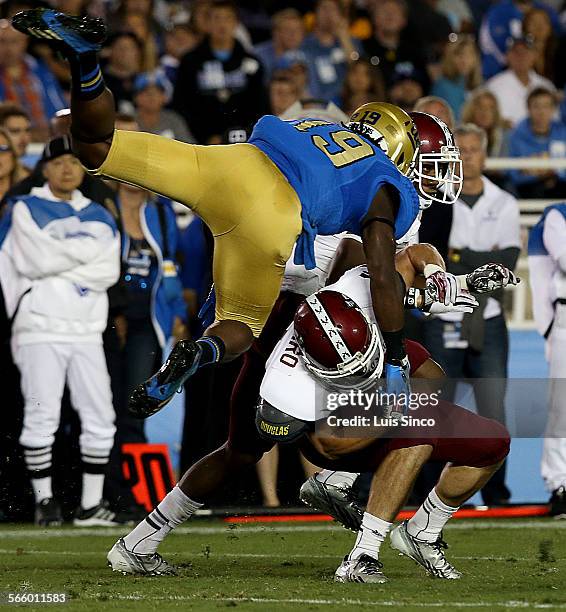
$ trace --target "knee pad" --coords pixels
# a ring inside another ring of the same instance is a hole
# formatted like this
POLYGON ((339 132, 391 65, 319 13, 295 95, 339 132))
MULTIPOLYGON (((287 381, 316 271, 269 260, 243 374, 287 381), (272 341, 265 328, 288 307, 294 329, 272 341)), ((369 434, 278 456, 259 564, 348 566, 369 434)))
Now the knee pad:
POLYGON ((261 398, 256 409, 256 426, 261 437, 266 440, 277 443, 290 443, 294 442, 300 438, 312 428, 312 423, 300 420, 281 411, 262 399, 261 398))

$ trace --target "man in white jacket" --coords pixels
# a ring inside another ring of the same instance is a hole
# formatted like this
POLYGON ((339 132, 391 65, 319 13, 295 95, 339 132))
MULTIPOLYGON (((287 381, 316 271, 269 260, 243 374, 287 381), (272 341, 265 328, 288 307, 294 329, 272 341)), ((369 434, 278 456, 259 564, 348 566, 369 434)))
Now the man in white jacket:
POLYGON ((20 438, 36 499, 36 523, 43 525, 61 524, 61 510, 52 493, 52 447, 60 419, 61 400, 66 382, 69 389, 72 403, 81 420, 80 444, 83 472, 82 504, 75 517, 75 525, 114 525, 114 516, 102 502, 104 475, 115 432, 110 382, 102 346, 102 333, 106 325, 108 312, 107 290, 119 278, 119 235, 113 218, 102 206, 84 197, 77 189, 83 178, 83 168, 71 150, 70 139, 65 135, 46 144, 43 156, 46 183, 15 202, 11 210, 11 222, 0 252, 0 270, 8 315, 12 317, 12 349, 15 362, 20 370, 22 391, 25 400, 23 429, 20 438))

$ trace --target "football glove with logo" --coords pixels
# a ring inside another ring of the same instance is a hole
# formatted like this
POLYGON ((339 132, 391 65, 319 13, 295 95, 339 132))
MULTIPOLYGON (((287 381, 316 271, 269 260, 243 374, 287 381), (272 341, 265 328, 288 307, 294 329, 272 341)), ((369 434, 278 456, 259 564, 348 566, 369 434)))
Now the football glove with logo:
POLYGON ((480 294, 485 293, 489 293, 504 288, 508 285, 516 285, 520 283, 520 278, 515 275, 512 271, 501 264, 497 263, 489 263, 479 267, 472 272, 466 275, 459 276, 457 280, 464 280, 461 284, 470 291, 480 294))

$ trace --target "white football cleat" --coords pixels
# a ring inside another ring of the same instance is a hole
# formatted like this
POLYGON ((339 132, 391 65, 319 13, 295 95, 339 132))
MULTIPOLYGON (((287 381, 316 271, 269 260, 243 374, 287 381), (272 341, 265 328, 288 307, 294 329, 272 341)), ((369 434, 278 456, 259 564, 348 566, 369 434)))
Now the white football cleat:
POLYGON ((380 584, 388 582, 388 579, 381 570, 384 564, 368 555, 364 554, 354 560, 349 560, 346 555, 340 566, 336 570, 334 578, 335 582, 346 583, 346 582, 367 583, 375 583, 380 584))
POLYGON ((357 532, 361 527, 363 512, 356 502, 352 487, 345 483, 339 486, 321 482, 313 475, 302 485, 299 496, 301 501, 307 505, 313 508, 331 516, 346 528, 357 532))
POLYGON ((436 542, 427 542, 417 539, 409 534, 407 530, 407 521, 404 521, 392 530, 390 534, 391 547, 396 550, 401 554, 409 557, 424 568, 429 574, 435 577, 446 579, 457 579, 461 578, 461 573, 452 566, 447 560, 444 554, 447 545, 440 536, 436 542))
POLYGON ((176 567, 166 562, 158 553, 148 554, 138 554, 127 550, 125 546, 124 539, 120 538, 114 545, 107 555, 108 566, 114 571, 120 572, 125 575, 130 574, 139 574, 149 576, 172 575, 176 575, 178 571, 176 567))

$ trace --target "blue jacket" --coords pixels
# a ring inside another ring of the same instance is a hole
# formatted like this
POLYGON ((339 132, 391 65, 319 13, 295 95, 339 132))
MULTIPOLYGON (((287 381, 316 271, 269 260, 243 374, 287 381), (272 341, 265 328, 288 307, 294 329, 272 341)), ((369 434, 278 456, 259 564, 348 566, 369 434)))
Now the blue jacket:
MULTIPOLYGON (((556 121, 552 122, 549 134, 546 136, 535 135, 532 129, 528 118, 520 122, 510 134, 509 141, 509 155, 512 157, 529 157, 546 153, 553 157, 562 157, 566 156, 566 126, 560 122, 556 121)), ((519 170, 510 170, 509 175, 512 181, 516 185, 521 185, 535 182, 539 180, 536 176, 532 176, 524 174, 519 170)), ((562 170, 557 173, 562 180, 566 179, 566 171, 562 170)))
MULTIPOLYGON (((151 302, 151 316, 154 329, 161 347, 164 348, 171 335, 175 316, 179 316, 181 320, 186 321, 186 305, 183 298, 181 283, 176 273, 172 276, 165 277, 163 272, 164 252, 164 241, 157 207, 164 205, 169 257, 174 259, 177 248, 178 238, 178 230, 175 215, 169 200, 164 198, 147 200, 141 209, 141 223, 144 236, 156 254, 158 262, 158 274, 152 291, 151 302)), ((129 238, 125 233, 122 237, 122 257, 125 262, 129 249, 129 238)))

